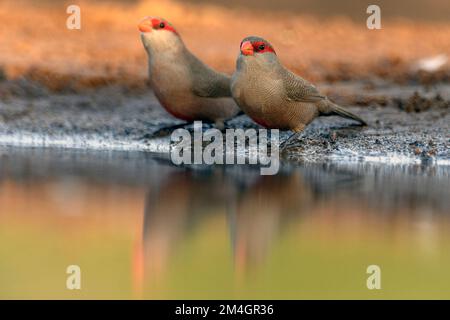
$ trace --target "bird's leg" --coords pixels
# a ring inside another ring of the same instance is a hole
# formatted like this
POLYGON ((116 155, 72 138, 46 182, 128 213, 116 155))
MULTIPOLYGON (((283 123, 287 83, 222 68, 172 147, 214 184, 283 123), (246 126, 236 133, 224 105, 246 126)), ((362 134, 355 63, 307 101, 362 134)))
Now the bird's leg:
POLYGON ((164 127, 159 129, 152 134, 151 133, 150 138, 154 138, 166 136, 170 134, 175 130, 181 128, 182 128, 190 124, 191 123, 180 123, 182 124, 178 124, 164 127))
POLYGON ((223 132, 225 129, 226 124, 224 120, 223 119, 219 119, 215 121, 215 128, 223 132))
POLYGON ((280 152, 282 153, 290 146, 291 142, 297 139, 302 133, 305 126, 304 125, 301 127, 293 129, 294 133, 280 145, 280 152))
POLYGON ((291 143, 293 141, 302 133, 300 132, 296 132, 292 134, 291 134, 289 138, 284 141, 280 146, 280 151, 282 152, 286 151, 285 150, 291 143))

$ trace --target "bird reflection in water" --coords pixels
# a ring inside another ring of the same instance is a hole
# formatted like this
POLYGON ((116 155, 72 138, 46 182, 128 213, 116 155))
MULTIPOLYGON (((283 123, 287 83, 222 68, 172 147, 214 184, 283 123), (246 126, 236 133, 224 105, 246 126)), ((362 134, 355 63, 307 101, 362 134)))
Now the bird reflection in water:
POLYGON ((225 215, 230 237, 229 241, 236 272, 242 274, 264 263, 272 245, 289 222, 307 212, 313 196, 303 182, 299 172, 269 176, 260 176, 258 170, 243 173, 239 172, 226 173, 220 168, 201 172, 189 171, 173 172, 159 185, 147 192, 143 226, 142 258, 144 283, 157 283, 163 278, 172 258, 185 240, 195 231, 197 226, 214 215, 225 215))
MULTIPOLYGON (((298 167, 286 168, 276 176, 261 176, 258 169, 213 167, 203 170, 189 169, 171 172, 159 183, 148 191, 145 208, 141 249, 143 281, 149 284, 162 282, 167 271, 174 262, 173 257, 182 250, 182 244, 199 231, 201 226, 213 216, 222 217, 226 222, 236 279, 245 278, 266 265, 274 248, 285 233, 292 229, 300 240, 303 230, 315 239, 327 243, 336 243, 357 241, 372 237, 382 237, 387 240, 387 235, 406 234, 419 241, 421 229, 417 229, 418 225, 426 224, 428 230, 438 233, 436 218, 445 218, 445 215, 429 215, 430 210, 437 213, 448 211, 449 204, 444 195, 449 186, 444 174, 430 177, 430 173, 419 168, 407 168, 403 171, 396 168, 380 170, 378 166, 367 166, 303 165, 298 167)), ((433 248, 429 243, 423 248, 433 248)))

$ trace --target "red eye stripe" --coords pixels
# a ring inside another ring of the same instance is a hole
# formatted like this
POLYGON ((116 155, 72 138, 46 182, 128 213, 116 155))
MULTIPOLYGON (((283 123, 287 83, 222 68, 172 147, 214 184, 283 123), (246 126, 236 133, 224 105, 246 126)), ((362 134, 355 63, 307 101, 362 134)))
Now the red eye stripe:
POLYGON ((276 53, 272 46, 269 44, 262 41, 255 41, 257 42, 252 42, 253 47, 255 51, 255 52, 262 53, 267 52, 271 52, 275 54, 277 54, 276 53), (261 50, 260 47, 263 46, 264 46, 264 49, 261 50))
POLYGON ((176 30, 168 23, 166 21, 154 18, 151 21, 154 29, 161 29, 173 32, 173 33, 178 34, 176 30), (162 24, 165 26, 161 27, 161 25, 162 24))

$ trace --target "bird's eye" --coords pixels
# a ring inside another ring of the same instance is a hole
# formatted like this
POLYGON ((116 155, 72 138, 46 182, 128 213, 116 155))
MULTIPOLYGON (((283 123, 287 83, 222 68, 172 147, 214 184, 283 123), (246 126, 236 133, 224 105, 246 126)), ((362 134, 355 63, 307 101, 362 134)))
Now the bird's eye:
POLYGON ((262 45, 259 45, 258 50, 260 50, 261 51, 265 49, 265 45, 264 44, 260 44, 262 45))
POLYGON ((164 22, 161 22, 159 26, 160 28, 164 28, 165 26, 164 22))

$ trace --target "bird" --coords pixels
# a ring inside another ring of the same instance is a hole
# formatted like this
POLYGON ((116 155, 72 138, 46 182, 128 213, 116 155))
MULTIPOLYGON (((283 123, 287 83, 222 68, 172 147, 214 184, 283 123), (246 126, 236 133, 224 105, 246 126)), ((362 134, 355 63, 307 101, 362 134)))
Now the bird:
POLYGON ((284 147, 301 133, 309 123, 319 116, 325 116, 336 115, 358 121, 362 125, 367 125, 363 119, 331 101, 324 95, 320 93, 314 85, 284 67, 277 56, 274 47, 265 39, 255 36, 250 36, 243 39, 240 45, 240 51, 236 64, 236 68, 231 80, 231 87, 232 95, 239 107, 256 123, 268 129, 276 129, 295 132, 283 143, 284 147))
POLYGON ((208 123, 214 123, 218 128, 223 129, 224 121, 237 115, 240 110, 231 95, 230 84, 231 76, 218 72, 209 67, 188 50, 178 32, 169 22, 162 18, 147 16, 138 25, 143 45, 148 55, 149 83, 161 105, 172 115, 177 118, 188 122, 199 121, 204 121, 208 123))

